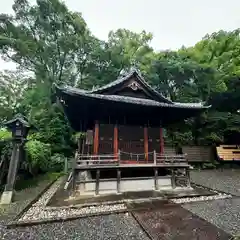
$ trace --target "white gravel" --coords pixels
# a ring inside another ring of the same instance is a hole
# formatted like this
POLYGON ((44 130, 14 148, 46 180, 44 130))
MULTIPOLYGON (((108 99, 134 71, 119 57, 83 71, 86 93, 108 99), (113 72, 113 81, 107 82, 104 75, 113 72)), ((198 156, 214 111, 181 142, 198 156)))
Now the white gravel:
POLYGON ((192 197, 179 198, 171 199, 172 202, 181 204, 182 203, 186 203, 193 202, 204 201, 215 200, 222 199, 231 198, 233 197, 229 194, 223 194, 219 193, 218 195, 208 196, 192 197))
POLYGON ((22 215, 22 217, 18 220, 19 222, 24 221, 24 222, 29 221, 44 220, 48 219, 65 218, 72 216, 78 216, 90 214, 101 213, 115 211, 119 210, 123 210, 127 208, 125 204, 122 203, 118 204, 111 204, 105 205, 93 206, 78 208, 63 208, 59 209, 53 208, 55 209, 46 208, 47 203, 57 190, 61 184, 62 180, 58 180, 52 185, 48 191, 46 191, 38 201, 32 205, 30 209, 22 215))

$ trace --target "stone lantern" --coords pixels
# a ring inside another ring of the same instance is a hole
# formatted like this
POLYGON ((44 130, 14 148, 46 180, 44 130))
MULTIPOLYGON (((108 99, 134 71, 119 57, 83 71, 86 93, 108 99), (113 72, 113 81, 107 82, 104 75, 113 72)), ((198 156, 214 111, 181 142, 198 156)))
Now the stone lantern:
POLYGON ((7 182, 5 186, 5 188, 1 198, 1 204, 7 204, 11 203, 13 195, 16 178, 19 163, 20 159, 21 150, 25 143, 29 130, 33 128, 29 123, 25 117, 19 114, 17 114, 13 119, 5 123, 5 125, 12 133, 12 138, 13 148, 10 162, 8 171, 7 182))

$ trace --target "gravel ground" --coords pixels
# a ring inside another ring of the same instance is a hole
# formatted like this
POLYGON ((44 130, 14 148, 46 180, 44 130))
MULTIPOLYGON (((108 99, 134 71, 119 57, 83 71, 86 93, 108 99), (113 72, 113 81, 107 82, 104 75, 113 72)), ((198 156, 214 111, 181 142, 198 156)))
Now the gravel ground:
POLYGON ((198 184, 221 191, 237 196, 237 197, 225 199, 201 202, 196 202, 184 204, 182 206, 206 220, 214 224, 229 233, 235 235, 240 233, 240 177, 240 170, 235 169, 235 170, 222 170, 191 171, 191 181, 198 184))
POLYGON ((146 235, 138 225, 131 215, 125 214, 112 214, 114 215, 92 217, 65 222, 37 225, 30 227, 19 228, 6 230, 4 233, 0 233, 0 239, 8 240, 12 239, 21 240, 54 240, 58 239, 71 240, 91 240, 147 240, 149 239, 146 235))
POLYGON ((19 191, 16 192, 14 197, 16 201, 8 205, 0 205, 0 227, 1 229, 1 224, 5 224, 13 220, 34 198, 36 198, 39 193, 44 190, 47 186, 53 179, 46 179, 42 181, 36 186, 19 191))
POLYGON ((172 202, 177 203, 186 203, 190 202, 207 201, 212 200, 223 199, 232 198, 232 196, 228 194, 221 194, 219 193, 218 195, 208 196, 193 197, 187 198, 189 197, 179 198, 171 199, 172 202))
POLYGON ((206 220, 214 224, 220 228, 231 234, 236 235, 240 233, 240 198, 231 198, 233 199, 216 200, 203 202, 199 202, 183 204, 182 206, 186 209, 187 209, 206 220))
POLYGON ((219 170, 215 170, 195 171, 191 171, 190 175, 191 177, 191 181, 194 183, 198 184, 221 191, 229 193, 233 195, 240 196, 240 170, 236 169, 232 170, 222 170, 224 171, 219 170))
MULTIPOLYGON (((8 211, 11 219, 11 213, 16 216, 16 212, 12 206, 11 210, 6 211, 1 209, 0 215, 0 239, 10 239, 35 240, 62 239, 92 239, 90 240, 99 239, 97 240, 106 239, 122 239, 126 240, 131 239, 149 239, 130 214, 116 214, 79 219, 71 221, 56 223, 52 223, 37 225, 29 227, 24 227, 12 229, 6 229, 1 223, 4 215, 6 218, 8 211)), ((231 234, 238 234, 240 229, 240 198, 229 198, 227 199, 222 199, 199 202, 194 202, 182 204, 182 206, 211 223, 231 234)), ((240 174, 240 170, 225 170, 223 171, 203 171, 199 172, 195 171, 191 171, 191 178, 192 182, 211 188, 226 192, 229 194, 240 196, 240 183, 239 178, 240 174)), ((46 211, 45 207, 48 200, 57 189, 58 181, 51 187, 52 190, 47 191, 35 205, 22 217, 30 218, 34 219, 37 215, 45 217, 46 211)), ((187 222, 183 226, 188 226, 191 222, 187 222)), ((156 226, 158 226, 157 221, 160 218, 156 218, 156 226)), ((41 191, 37 189, 34 191, 38 192, 41 191)), ((170 218, 171 221, 175 219, 177 218, 170 218)), ((61 212, 57 213, 58 216, 61 212)), ((120 206, 114 206, 118 208, 120 206)), ((178 224, 182 222, 180 220, 178 224)), ((171 226, 175 227, 175 224, 171 226)))
POLYGON ((126 209, 126 208, 125 204, 115 204, 105 205, 93 206, 78 208, 55 209, 45 208, 48 202, 57 190, 62 183, 62 178, 59 178, 41 197, 37 202, 33 204, 29 210, 23 214, 19 220, 20 221, 24 221, 26 222, 38 220, 55 219, 63 218, 82 215, 97 213, 111 212, 113 211, 126 209))

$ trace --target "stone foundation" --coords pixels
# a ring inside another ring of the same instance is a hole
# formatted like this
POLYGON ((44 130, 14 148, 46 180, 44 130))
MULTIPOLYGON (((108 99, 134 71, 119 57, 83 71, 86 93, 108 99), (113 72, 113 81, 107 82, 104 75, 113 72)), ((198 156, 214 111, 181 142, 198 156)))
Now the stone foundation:
MULTIPOLYGON (((174 188, 172 187, 172 183, 171 176, 165 176, 161 177, 159 176, 157 181, 157 185, 155 189, 155 186, 154 177, 138 178, 126 179, 122 178, 119 184, 119 192, 117 190, 117 180, 115 179, 100 179, 99 186, 99 195, 108 194, 117 194, 118 192, 120 194, 124 192, 130 192, 149 191, 156 190, 160 191, 169 190, 171 191, 176 189, 177 190, 181 189, 180 187, 174 188)), ((90 175, 85 175, 85 179, 87 182, 85 183, 83 182, 77 185, 77 191, 82 195, 95 195, 96 183, 92 178, 91 180, 90 175)), ((182 189, 187 189, 186 188, 186 187, 182 187, 182 189)))

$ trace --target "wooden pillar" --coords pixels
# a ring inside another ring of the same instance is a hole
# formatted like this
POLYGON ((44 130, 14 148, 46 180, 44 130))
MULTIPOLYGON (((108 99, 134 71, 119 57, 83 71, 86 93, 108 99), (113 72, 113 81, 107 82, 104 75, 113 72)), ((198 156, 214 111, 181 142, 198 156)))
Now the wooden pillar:
POLYGON ((120 193, 120 188, 121 174, 121 170, 119 169, 117 169, 117 193, 120 193))
POLYGON ((171 184, 173 189, 177 188, 176 187, 176 182, 175 173, 175 169, 172 169, 171 172, 171 184))
POLYGON ((97 169, 96 174, 96 180, 95 191, 95 195, 99 195, 99 191, 100 177, 100 171, 101 170, 97 169))
POLYGON ((185 169, 186 173, 187 183, 187 187, 190 188, 191 187, 190 176, 189 168, 187 168, 185 169))
POLYGON ((154 184, 155 190, 158 190, 158 168, 155 168, 154 171, 154 184))
POLYGON ((94 137, 94 147, 93 151, 94 155, 97 155, 98 154, 99 146, 99 125, 98 121, 95 121, 94 137))
POLYGON ((114 155, 117 160, 118 156, 118 126, 116 123, 114 126, 114 134, 113 141, 114 139, 113 145, 114 155))
POLYGON ((145 125, 144 130, 144 148, 145 156, 145 160, 148 161, 148 129, 145 125))
POLYGON ((164 152, 164 143, 163 132, 163 128, 160 128, 160 132, 158 133, 160 133, 159 138, 160 136, 160 154, 163 154, 164 152))

